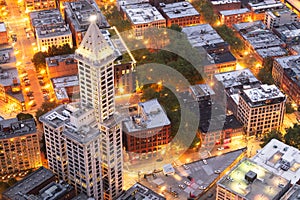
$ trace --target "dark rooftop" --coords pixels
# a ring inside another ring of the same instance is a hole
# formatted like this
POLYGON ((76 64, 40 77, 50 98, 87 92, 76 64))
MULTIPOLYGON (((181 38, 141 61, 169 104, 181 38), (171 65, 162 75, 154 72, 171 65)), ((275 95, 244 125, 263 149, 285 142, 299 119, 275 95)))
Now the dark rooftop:
POLYGON ((19 121, 18 120, 17 118, 11 118, 13 119, 9 119, 0 121, 0 139, 5 139, 20 136, 28 134, 35 133, 36 131, 36 124, 34 119, 31 119, 19 121))

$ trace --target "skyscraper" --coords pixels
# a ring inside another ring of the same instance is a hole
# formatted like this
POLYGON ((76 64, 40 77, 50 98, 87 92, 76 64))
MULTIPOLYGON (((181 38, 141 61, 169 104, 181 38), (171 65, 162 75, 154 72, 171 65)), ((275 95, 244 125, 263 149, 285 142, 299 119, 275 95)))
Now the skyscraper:
POLYGON ((113 49, 105 39, 96 23, 92 22, 83 39, 79 47, 76 51, 75 57, 78 61, 78 66, 80 85, 81 105, 84 107, 93 107, 96 120, 101 133, 101 137, 102 170, 104 199, 113 199, 119 195, 122 190, 123 181, 122 174, 123 163, 122 156, 122 149, 121 126, 115 119, 113 115, 115 111, 114 90, 114 65, 113 63, 116 58, 116 55, 113 49))
POLYGON ((74 56, 78 61, 78 65, 80 89, 81 101, 80 105, 75 103, 60 106, 41 117, 40 120, 44 123, 47 151, 50 155, 49 160, 49 166, 56 174, 67 174, 66 179, 73 184, 78 192, 84 192, 89 196, 98 199, 115 199, 122 192, 123 180, 122 171, 123 167, 121 127, 120 123, 115 118, 114 114, 115 110, 114 93, 114 61, 117 57, 115 51, 110 42, 105 39, 95 22, 92 22, 74 56), (51 140, 52 135, 56 135, 63 144, 59 145, 54 141, 51 140), (54 166, 54 163, 61 163, 62 158, 64 159, 62 166, 67 166, 67 169, 59 166, 54 166), (65 157, 60 157, 56 155, 61 155, 65 157))

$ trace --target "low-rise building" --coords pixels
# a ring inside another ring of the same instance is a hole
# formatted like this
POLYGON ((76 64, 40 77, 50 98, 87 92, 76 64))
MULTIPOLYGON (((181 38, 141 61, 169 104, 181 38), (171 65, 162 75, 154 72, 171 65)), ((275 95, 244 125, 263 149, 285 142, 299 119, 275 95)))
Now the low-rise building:
POLYGON ((200 51, 205 50, 207 54, 209 62, 204 64, 204 68, 203 72, 210 78, 211 78, 213 74, 222 72, 231 71, 236 69, 236 58, 230 53, 229 48, 229 44, 223 40, 215 30, 208 24, 202 24, 200 25, 193 26, 182 28, 182 32, 186 34, 189 41, 192 46, 200 51))
POLYGON ((245 22, 253 21, 252 20, 252 15, 251 11, 247 8, 240 8, 242 9, 228 10, 224 10, 219 12, 219 19, 221 24, 224 24, 230 27, 234 24, 245 22))
POLYGON ((245 45, 250 51, 255 53, 255 56, 261 64, 265 61, 266 58, 272 58, 279 57, 283 56, 287 54, 287 51, 283 48, 285 44, 280 38, 271 31, 267 29, 263 22, 259 21, 255 21, 255 22, 242 23, 233 25, 234 29, 239 32, 241 38, 245 45))
POLYGON ((30 169, 39 167, 42 165, 41 161, 39 140, 38 133, 36 129, 36 125, 34 119, 23 120, 17 121, 19 120, 16 118, 9 119, 0 121, 0 168, 0 173, 1 175, 14 173, 30 169))
POLYGON ((275 139, 272 139, 268 144, 258 151, 256 155, 250 160, 252 160, 269 171, 275 174, 279 175, 290 182, 291 184, 295 184, 300 182, 300 150, 275 139))
POLYGON ((241 1, 239 0, 210 0, 211 5, 212 3, 213 9, 215 14, 217 14, 221 11, 226 10, 233 10, 240 9, 241 7, 241 1))
POLYGON ((165 18, 167 27, 169 27, 172 25, 178 25, 181 27, 189 26, 193 25, 200 24, 200 15, 198 11, 193 7, 191 3, 185 1, 183 2, 178 2, 166 4, 164 3, 160 3, 159 5, 159 9, 162 14, 165 18))
POLYGON ((60 55, 52 57, 47 57, 46 60, 46 70, 48 75, 50 79, 52 78, 56 78, 64 76, 68 76, 77 75, 78 73, 77 59, 76 61, 74 58, 74 54, 69 54, 65 55, 60 55))
POLYGON ((7 44, 8 42, 8 36, 6 26, 4 22, 0 22, 0 44, 7 44))
POLYGON ((121 6, 121 9, 124 13, 124 17, 129 20, 131 24, 134 31, 134 35, 137 39, 141 39, 143 38, 145 33, 148 29, 149 28, 154 27, 159 28, 166 27, 166 20, 158 10, 153 6, 148 3, 144 3, 142 4, 138 4, 121 6))
POLYGON ((28 13, 32 11, 45 10, 52 9, 56 8, 56 1, 54 0, 25 0, 25 3, 24 1, 26 11, 24 12, 28 13))
POLYGON ((18 70, 15 68, 6 67, 4 65, 0 67, 0 78, 1 76, 0 83, 0 100, 4 102, 8 105, 10 110, 6 110, 6 112, 23 111, 27 110, 26 109, 25 101, 21 89, 20 81, 18 77, 18 70))
POLYGON ((213 97, 215 96, 215 92, 213 91, 209 85, 205 84, 200 84, 196 85, 193 85, 189 87, 189 91, 190 93, 194 99, 194 100, 199 102, 200 103, 204 102, 205 101, 211 102, 213 97))
POLYGON ((106 28, 110 27, 105 17, 100 10, 98 6, 94 0, 88 0, 90 1, 82 0, 77 0, 75 1, 70 2, 66 2, 62 5, 64 5, 64 13, 67 24, 69 24, 70 30, 71 30, 74 42, 74 46, 79 46, 91 22, 90 16, 96 16, 97 18, 97 24, 99 28, 106 28))
POLYGON ((65 76, 54 78, 51 79, 52 87, 53 88, 56 100, 59 103, 66 103, 76 101, 80 100, 79 99, 79 82, 78 77, 77 75, 73 75, 71 76, 65 76))
POLYGON ((160 151, 171 141, 171 123, 166 114, 164 110, 156 99, 154 99, 138 104, 137 111, 133 111, 130 117, 129 117, 123 121, 123 142, 125 149, 128 153, 130 158, 141 158, 152 157, 158 156, 160 151))
POLYGON ((252 12, 254 21, 259 20, 264 20, 265 16, 265 12, 268 11, 279 9, 281 9, 285 7, 283 3, 282 3, 278 0, 250 0, 247 5, 247 9, 248 7, 252 12))
POLYGON ((269 11, 266 12, 264 22, 268 29, 278 28, 279 27, 287 24, 291 24, 298 21, 298 17, 296 13, 295 13, 291 10, 287 8, 283 8, 285 9, 281 9, 269 11))
POLYGON ((243 200, 267 199, 274 200, 278 200, 289 189, 290 185, 290 181, 284 178, 277 174, 272 172, 253 161, 245 159, 238 164, 217 182, 217 189, 216 200, 234 200, 238 199, 243 200))
POLYGON ((281 58, 276 58, 274 61, 272 71, 272 75, 275 82, 277 86, 278 86, 291 98, 298 104, 300 104, 300 83, 299 79, 300 75, 300 55, 292 55, 294 56, 289 56, 281 58))
POLYGON ((272 130, 279 130, 283 122, 285 110, 286 96, 274 85, 260 85, 259 87, 255 88, 246 89, 242 90, 237 99, 238 106, 237 113, 237 117, 239 121, 243 124, 247 136, 255 136, 257 137, 263 134, 272 130))
POLYGON ((138 183, 136 183, 122 194, 122 195, 117 198, 117 200, 121 200, 136 199, 151 199, 162 200, 166 200, 166 198, 155 192, 143 185, 137 182, 138 183))
POLYGON ((300 185, 298 184, 293 185, 286 193, 285 193, 283 197, 281 197, 281 200, 294 200, 299 198, 300 194, 300 185))
MULTIPOLYGON (((286 43, 289 48, 293 45, 299 45, 300 43, 300 22, 295 22, 291 24, 287 24, 281 25, 281 26, 277 28, 273 28, 273 32, 283 41, 286 43)), ((290 51, 292 50, 290 49, 289 49, 290 51)), ((293 51, 292 54, 294 54, 293 51)), ((297 52, 296 54, 298 54, 297 52)))

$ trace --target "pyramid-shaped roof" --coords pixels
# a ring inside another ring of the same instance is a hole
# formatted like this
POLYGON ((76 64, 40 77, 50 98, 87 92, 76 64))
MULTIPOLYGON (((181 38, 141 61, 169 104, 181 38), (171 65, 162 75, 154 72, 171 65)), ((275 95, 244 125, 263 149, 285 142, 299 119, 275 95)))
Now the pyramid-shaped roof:
POLYGON ((86 61, 91 62, 94 64, 100 64, 103 62, 107 62, 115 59, 116 58, 115 53, 111 46, 108 43, 103 35, 95 22, 92 22, 89 27, 79 47, 76 51, 76 57, 80 59, 84 59, 86 61))

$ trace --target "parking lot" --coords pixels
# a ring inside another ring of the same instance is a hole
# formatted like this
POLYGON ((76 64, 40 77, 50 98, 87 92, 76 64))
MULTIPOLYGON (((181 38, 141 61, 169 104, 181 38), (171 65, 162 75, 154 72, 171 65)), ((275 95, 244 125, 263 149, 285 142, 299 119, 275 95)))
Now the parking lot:
POLYGON ((141 178, 141 183, 147 186, 157 192, 164 195, 168 199, 172 199, 176 198, 181 199, 187 199, 190 195, 197 197, 201 196, 209 190, 212 185, 220 178, 220 176, 230 165, 244 154, 242 150, 238 150, 232 152, 226 153, 220 156, 213 157, 206 159, 203 163, 203 160, 196 161, 191 163, 175 167, 175 174, 166 176, 161 172, 146 176, 146 178, 141 178))

